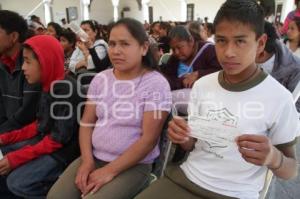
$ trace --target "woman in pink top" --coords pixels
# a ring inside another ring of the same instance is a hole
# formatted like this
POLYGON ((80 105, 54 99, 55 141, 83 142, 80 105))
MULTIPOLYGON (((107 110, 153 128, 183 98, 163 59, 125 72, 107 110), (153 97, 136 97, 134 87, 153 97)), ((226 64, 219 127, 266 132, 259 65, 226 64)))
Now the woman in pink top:
POLYGON ((153 161, 159 155, 158 140, 161 131, 171 106, 171 92, 167 80, 157 71, 150 52, 148 38, 141 23, 133 19, 125 18, 114 24, 110 33, 108 53, 114 68, 106 70, 98 74, 91 83, 88 93, 88 99, 81 122, 80 131, 80 138, 81 157, 74 161, 66 170, 50 191, 47 198, 73 198, 122 199, 132 198, 148 184, 153 161))
POLYGON ((284 22, 283 26, 280 32, 282 34, 280 35, 284 35, 286 34, 288 30, 289 24, 295 17, 300 17, 300 0, 295 0, 296 9, 290 12, 289 13, 286 18, 284 22))

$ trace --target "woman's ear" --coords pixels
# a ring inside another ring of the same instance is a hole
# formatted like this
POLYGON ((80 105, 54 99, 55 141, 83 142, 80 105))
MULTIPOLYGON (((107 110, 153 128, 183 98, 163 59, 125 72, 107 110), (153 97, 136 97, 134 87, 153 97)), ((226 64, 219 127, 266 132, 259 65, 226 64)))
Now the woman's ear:
POLYGON ((144 44, 142 46, 142 54, 144 57, 147 53, 149 49, 149 45, 150 45, 148 41, 144 42, 144 44))

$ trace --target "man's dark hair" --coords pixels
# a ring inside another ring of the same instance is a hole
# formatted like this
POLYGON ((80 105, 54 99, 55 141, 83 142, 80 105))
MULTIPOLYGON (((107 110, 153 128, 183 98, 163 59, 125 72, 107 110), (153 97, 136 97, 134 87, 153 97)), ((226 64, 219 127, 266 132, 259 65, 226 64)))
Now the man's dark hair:
POLYGON ((269 22, 265 21, 265 25, 264 27, 265 31, 264 31, 268 38, 267 39, 266 43, 265 48, 264 50, 269 53, 272 54, 276 52, 276 40, 280 38, 279 37, 277 34, 275 27, 269 22))
POLYGON ((214 20, 214 30, 218 24, 225 20, 241 22, 241 23, 249 25, 253 30, 256 34, 256 38, 260 37, 264 32, 264 12, 261 6, 254 0, 227 0, 221 7, 217 13, 217 14, 214 20))
POLYGON ((257 0, 257 1, 262 7, 264 11, 265 15, 265 17, 268 17, 274 14, 275 12, 275 0, 257 0))
POLYGON ((17 13, 12 11, 6 10, 0 10, 0 27, 5 30, 7 34, 11 34, 9 33, 15 32, 19 33, 19 42, 21 43, 26 40, 28 28, 27 25, 27 24, 23 17, 21 16, 17 13))

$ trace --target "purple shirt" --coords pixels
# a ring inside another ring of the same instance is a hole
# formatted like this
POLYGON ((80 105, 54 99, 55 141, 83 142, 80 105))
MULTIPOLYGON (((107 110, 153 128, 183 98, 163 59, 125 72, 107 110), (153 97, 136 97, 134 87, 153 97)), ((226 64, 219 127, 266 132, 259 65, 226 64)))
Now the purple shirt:
MULTIPOLYGON (((158 110, 170 112, 171 106, 171 93, 169 85, 166 79, 159 73, 155 71, 152 71, 131 80, 117 80, 111 68, 98 74, 93 80, 90 85, 88 93, 88 98, 97 103, 96 110, 97 119, 95 128, 94 128, 92 137, 93 153, 96 158, 105 161, 110 162, 116 159, 141 137, 142 133, 142 120, 144 112, 158 110)), ((159 155, 159 149, 157 144, 154 149, 140 162, 143 163, 152 163, 155 158, 159 155)))

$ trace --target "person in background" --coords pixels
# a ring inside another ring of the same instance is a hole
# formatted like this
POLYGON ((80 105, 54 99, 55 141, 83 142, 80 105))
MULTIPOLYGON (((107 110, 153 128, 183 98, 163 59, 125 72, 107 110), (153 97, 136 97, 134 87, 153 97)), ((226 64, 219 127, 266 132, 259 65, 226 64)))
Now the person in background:
POLYGON ((154 40, 158 42, 159 38, 160 22, 158 21, 154 22, 153 22, 150 27, 150 29, 149 36, 153 38, 154 40))
POLYGON ((61 26, 57 23, 53 22, 50 22, 49 24, 48 22, 46 34, 49 35, 50 35, 58 39, 59 40, 62 30, 61 26))
POLYGON ((289 24, 295 17, 299 17, 300 19, 300 0, 295 0, 294 3, 296 7, 296 9, 288 13, 287 17, 285 18, 283 26, 281 30, 280 31, 281 35, 285 35, 286 34, 288 30, 289 24))
POLYGON ((169 53, 170 51, 170 38, 168 36, 169 32, 171 28, 171 25, 167 22, 160 22, 159 27, 159 38, 158 42, 159 44, 159 48, 161 49, 163 53, 169 53))
POLYGON ((39 101, 41 88, 39 84, 29 84, 21 68, 23 63, 22 44, 25 40, 27 36, 27 24, 23 17, 14 12, 6 10, 0 10, 0 134, 6 132, 20 128, 32 122, 36 119, 36 113, 37 105, 39 101))
POLYGON ((109 56, 113 65, 113 69, 109 69, 100 73, 94 78, 89 87, 88 97, 80 127, 80 142, 81 156, 70 165, 48 193, 47 199, 55 199, 68 198, 77 199, 82 198, 91 199, 131 199, 144 188, 148 185, 152 165, 155 159, 159 155, 158 142, 160 134, 171 107, 170 88, 165 78, 156 70, 157 66, 154 62, 149 47, 148 37, 141 23, 134 19, 124 18, 115 23, 111 30, 109 38, 109 56))
POLYGON ((212 23, 208 23, 205 25, 205 29, 207 34, 207 41, 214 43, 215 43, 214 38, 214 28, 212 23))
POLYGON ((68 28, 68 24, 66 19, 64 18, 61 19, 62 26, 65 30, 66 29, 68 28))
POLYGON ((193 37, 193 36, 188 30, 185 26, 177 26, 171 30, 169 34, 170 40, 170 44, 173 52, 166 65, 162 71, 168 80, 171 87, 172 93, 173 103, 180 113, 187 114, 187 107, 189 99, 191 89, 196 80, 206 75, 217 71, 221 69, 221 67, 216 57, 215 48, 213 44, 209 42, 204 42, 193 37))
POLYGON ((204 27, 200 22, 195 21, 193 22, 188 23, 187 28, 188 26, 188 29, 194 38, 199 41, 207 41, 208 38, 207 33, 204 27))
POLYGON ((70 59, 72 54, 75 49, 76 45, 76 34, 70 30, 69 29, 65 29, 61 32, 60 37, 60 42, 64 50, 64 68, 66 73, 70 72, 69 71, 69 67, 68 69, 70 63, 70 59))
POLYGON ((30 21, 28 24, 28 29, 32 30, 35 36, 36 35, 41 35, 46 34, 46 30, 47 31, 44 26, 34 21, 30 21))
POLYGON ((78 105, 84 100, 78 96, 77 89, 77 82, 64 74, 64 59, 63 50, 58 40, 51 36, 47 35, 39 35, 26 40, 23 47, 23 55, 24 61, 22 69, 29 84, 41 83, 43 89, 41 95, 41 99, 38 104, 38 108, 34 110, 37 117, 37 120, 19 129, 7 132, 0 135, 0 149, 5 156, 0 162, 0 194, 1 198, 10 198, 12 195, 24 198, 44 198, 52 185, 64 170, 69 163, 79 156, 78 131, 78 122, 77 118, 79 113, 78 105))
POLYGON ((81 40, 77 42, 77 46, 72 55, 70 61, 69 70, 76 74, 81 69, 85 71, 87 70, 99 72, 107 69, 110 65, 109 60, 107 54, 108 45, 104 40, 100 38, 98 27, 98 23, 94 20, 87 20, 82 22, 80 27, 87 33, 88 37, 88 41, 81 41, 81 40))
POLYGON ((45 28, 45 27, 43 23, 41 21, 40 17, 36 16, 37 15, 32 15, 30 18, 30 20, 37 23, 43 27, 44 30, 45 28))
POLYGON ((293 53, 294 54, 300 58, 300 18, 295 17, 289 24, 287 34, 287 39, 284 40, 284 42, 286 45, 293 53))
MULTIPOLYGON (((269 74, 273 77, 286 88, 291 92, 293 92, 297 85, 300 80, 300 58, 293 54, 279 38, 274 26, 270 22, 265 22, 264 30, 267 37, 266 45, 265 46, 264 51, 258 54, 256 58, 256 62, 265 72, 269 74)), ((296 106, 299 113, 300 111, 300 100, 297 100, 296 106)))

